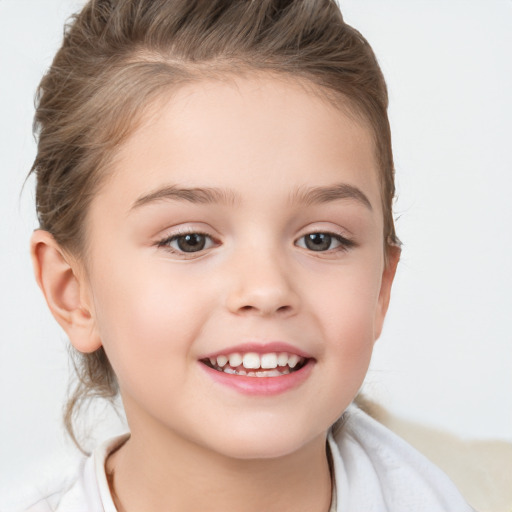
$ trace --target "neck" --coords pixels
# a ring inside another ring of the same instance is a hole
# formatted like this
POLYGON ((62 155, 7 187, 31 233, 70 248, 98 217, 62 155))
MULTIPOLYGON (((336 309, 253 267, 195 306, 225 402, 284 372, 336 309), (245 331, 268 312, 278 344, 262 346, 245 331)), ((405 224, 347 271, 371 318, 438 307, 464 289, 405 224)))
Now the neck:
POLYGON ((326 435, 317 437, 292 454, 268 459, 236 459, 222 455, 170 435, 166 436, 166 443, 156 443, 154 437, 146 438, 132 428, 132 436, 119 450, 108 458, 106 465, 107 474, 112 472, 111 489, 118 512, 174 510, 185 511, 207 510, 213 512, 242 509, 249 512, 293 510, 297 512, 328 512, 331 499, 331 479, 326 449, 326 435))

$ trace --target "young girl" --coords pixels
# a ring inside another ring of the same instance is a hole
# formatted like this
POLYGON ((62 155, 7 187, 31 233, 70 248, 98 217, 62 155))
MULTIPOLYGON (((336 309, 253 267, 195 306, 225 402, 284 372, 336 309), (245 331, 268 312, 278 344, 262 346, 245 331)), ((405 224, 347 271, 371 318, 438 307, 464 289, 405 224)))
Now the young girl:
POLYGON ((242 511, 462 512, 471 510, 446 476, 415 451, 352 404, 367 371, 373 346, 381 332, 400 251, 392 219, 393 165, 385 83, 370 46, 358 32, 346 24, 332 0, 90 0, 68 28, 62 46, 40 86, 36 118, 39 140, 33 171, 37 177, 37 208, 40 224, 30 243, 36 278, 51 311, 80 355, 79 384, 67 407, 66 420, 71 436, 78 405, 92 395, 122 399, 131 433, 105 442, 75 470, 25 507, 25 511, 242 511))

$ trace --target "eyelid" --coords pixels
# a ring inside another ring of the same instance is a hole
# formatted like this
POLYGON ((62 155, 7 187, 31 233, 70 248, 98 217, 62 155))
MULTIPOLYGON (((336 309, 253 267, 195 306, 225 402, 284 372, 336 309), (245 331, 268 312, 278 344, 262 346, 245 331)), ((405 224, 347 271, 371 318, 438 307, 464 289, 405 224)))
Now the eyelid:
POLYGON ((345 252, 352 248, 357 246, 357 243, 352 238, 348 238, 345 234, 338 230, 334 229, 323 229, 320 227, 318 228, 310 229, 297 238, 294 244, 308 251, 319 255, 323 254, 327 254, 337 252, 345 252), (314 251, 304 246, 298 245, 299 240, 303 239, 307 236, 313 234, 324 234, 330 236, 341 244, 337 247, 323 251, 314 251))
POLYGON ((180 227, 175 231, 167 234, 167 235, 160 238, 156 241, 155 246, 181 258, 186 259, 196 258, 202 256, 210 249, 220 243, 216 237, 202 229, 192 228, 194 227, 186 228, 180 227), (176 249, 170 246, 171 242, 181 237, 193 234, 203 236, 211 241, 211 245, 210 246, 197 251, 187 252, 176 249))
POLYGON ((156 243, 163 242, 171 238, 193 234, 198 234, 210 237, 214 240, 218 240, 217 236, 213 234, 215 231, 208 223, 191 221, 163 227, 154 236, 156 243))

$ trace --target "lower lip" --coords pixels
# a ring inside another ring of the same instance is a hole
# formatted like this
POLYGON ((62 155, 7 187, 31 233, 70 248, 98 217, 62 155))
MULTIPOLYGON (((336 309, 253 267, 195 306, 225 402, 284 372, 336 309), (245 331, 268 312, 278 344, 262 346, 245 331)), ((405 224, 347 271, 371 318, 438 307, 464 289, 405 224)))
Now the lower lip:
POLYGON ((211 368, 203 363, 199 362, 200 366, 206 373, 210 377, 216 382, 231 388, 243 394, 250 395, 270 396, 284 393, 297 387, 303 383, 309 376, 314 365, 314 359, 309 359, 307 363, 300 369, 291 373, 280 376, 272 377, 252 377, 229 374, 215 370, 211 368))

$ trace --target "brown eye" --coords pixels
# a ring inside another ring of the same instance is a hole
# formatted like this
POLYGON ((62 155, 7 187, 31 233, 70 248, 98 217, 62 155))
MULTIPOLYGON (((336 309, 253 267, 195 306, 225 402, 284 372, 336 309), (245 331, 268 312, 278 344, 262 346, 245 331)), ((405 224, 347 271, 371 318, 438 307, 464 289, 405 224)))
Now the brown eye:
POLYGON ((216 244, 209 235, 190 232, 192 233, 188 233, 177 235, 173 235, 158 242, 158 247, 166 248, 175 253, 195 253, 212 247, 216 244))
POLYGON ((328 234, 324 233, 312 233, 304 236, 304 241, 306 248, 315 251, 325 251, 331 248, 332 240, 332 236, 328 234))
POLYGON ((356 244, 352 241, 337 234, 322 232, 314 232, 303 236, 296 241, 296 245, 305 249, 316 252, 337 251, 347 250, 356 244))
POLYGON ((171 242, 174 242, 179 250, 185 252, 196 252, 204 249, 206 244, 206 236, 201 234, 195 233, 190 233, 192 234, 182 235, 177 237, 171 242))

